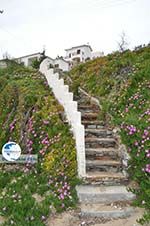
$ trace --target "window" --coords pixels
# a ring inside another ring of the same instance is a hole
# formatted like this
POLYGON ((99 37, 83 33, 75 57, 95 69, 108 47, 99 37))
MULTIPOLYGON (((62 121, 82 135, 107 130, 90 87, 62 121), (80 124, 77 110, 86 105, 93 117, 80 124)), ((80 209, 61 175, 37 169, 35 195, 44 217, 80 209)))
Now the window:
POLYGON ((77 54, 80 54, 80 50, 81 49, 77 50, 77 54))
POLYGON ((55 64, 55 68, 59 68, 59 64, 55 64))
POLYGON ((53 66, 50 62, 49 67, 49 68, 53 68, 53 66))
POLYGON ((71 58, 71 52, 69 55, 69 58, 71 58))

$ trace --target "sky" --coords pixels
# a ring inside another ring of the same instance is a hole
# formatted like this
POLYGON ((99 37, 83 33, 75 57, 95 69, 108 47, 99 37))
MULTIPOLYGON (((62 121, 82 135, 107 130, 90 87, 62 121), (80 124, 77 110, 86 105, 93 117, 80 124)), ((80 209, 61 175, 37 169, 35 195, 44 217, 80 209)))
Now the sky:
POLYGON ((118 49, 118 45, 117 42, 120 42, 120 37, 123 31, 126 35, 126 39, 129 44, 129 49, 142 44, 148 44, 150 41, 150 0, 0 0, 0 10, 4 10, 4 14, 0 14, 0 59, 7 52, 12 57, 17 57, 42 51, 45 47, 47 55, 54 58, 57 56, 65 56, 65 49, 78 45, 86 44, 90 44, 94 52, 95 51, 104 51, 105 54, 109 53, 118 49))

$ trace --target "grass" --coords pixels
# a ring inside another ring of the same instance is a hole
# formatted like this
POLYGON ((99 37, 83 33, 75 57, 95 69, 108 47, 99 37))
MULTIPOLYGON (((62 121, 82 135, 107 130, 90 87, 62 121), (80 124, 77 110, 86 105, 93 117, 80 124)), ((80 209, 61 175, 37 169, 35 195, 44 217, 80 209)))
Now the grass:
POLYGON ((10 62, 9 68, 0 70, 0 143, 1 149, 4 144, 9 141, 15 141, 21 146, 22 154, 38 154, 38 163, 34 166, 30 164, 22 165, 0 165, 0 215, 6 219, 2 226, 14 225, 17 226, 32 226, 36 225, 40 226, 44 226, 47 219, 53 211, 61 212, 70 207, 75 207, 77 200, 75 185, 80 181, 76 178, 77 173, 76 156, 75 143, 68 126, 64 124, 61 118, 62 108, 55 99, 45 79, 40 73, 35 70, 30 70, 10 62))
POLYGON ((140 223, 150 222, 150 46, 148 45, 136 51, 132 51, 128 50, 122 53, 116 52, 80 65, 72 69, 69 73, 65 75, 65 80, 76 94, 79 86, 93 96, 98 98, 102 107, 101 117, 103 120, 110 119, 107 115, 111 115, 111 121, 106 122, 112 126, 120 128, 120 134, 122 141, 125 145, 131 157, 128 171, 132 180, 136 181, 138 185, 137 189, 131 190, 138 196, 134 204, 143 208, 145 208, 145 215, 140 219, 140 223))

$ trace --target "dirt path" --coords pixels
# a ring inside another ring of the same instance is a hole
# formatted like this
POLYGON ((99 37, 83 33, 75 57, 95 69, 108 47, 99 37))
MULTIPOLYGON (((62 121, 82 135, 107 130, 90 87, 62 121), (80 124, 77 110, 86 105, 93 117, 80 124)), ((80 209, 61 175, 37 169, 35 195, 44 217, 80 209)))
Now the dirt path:
MULTIPOLYGON (((125 219, 121 219, 115 220, 113 219, 109 221, 107 221, 103 219, 85 219, 80 217, 79 212, 73 211, 68 211, 64 213, 50 217, 47 221, 47 226, 83 226, 81 225, 88 226, 141 226, 135 221, 142 216, 143 210, 139 209, 130 217, 125 219)), ((146 226, 150 226, 150 225, 144 225, 146 226)))
MULTIPOLYGON (((93 219, 81 218, 79 212, 80 211, 67 211, 61 214, 56 214, 50 217, 49 218, 46 225, 49 226, 141 226, 135 220, 142 216, 143 210, 139 209, 141 210, 139 210, 129 218, 123 219, 114 220, 114 219, 107 221, 103 219, 93 219)), ((0 226, 3 222, 4 224, 5 219, 4 218, 0 216, 0 226)), ((144 226, 150 226, 148 224, 144 226)))

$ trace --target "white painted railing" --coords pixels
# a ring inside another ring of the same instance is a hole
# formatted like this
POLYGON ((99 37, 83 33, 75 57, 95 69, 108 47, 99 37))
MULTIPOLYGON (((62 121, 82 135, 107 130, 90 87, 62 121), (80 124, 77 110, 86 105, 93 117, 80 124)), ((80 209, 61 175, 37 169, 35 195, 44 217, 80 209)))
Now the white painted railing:
POLYGON ((64 109, 68 122, 71 126, 76 143, 77 157, 78 171, 78 175, 80 178, 85 177, 86 172, 85 163, 85 132, 84 127, 81 123, 81 112, 78 112, 77 106, 77 102, 73 100, 73 93, 69 92, 69 88, 68 85, 64 85, 64 81, 63 78, 59 79, 59 75, 58 73, 54 73, 54 69, 48 69, 47 61, 43 61, 40 66, 40 72, 44 74, 45 75, 49 85, 51 87, 54 94, 56 98, 59 102, 64 108, 64 109))

